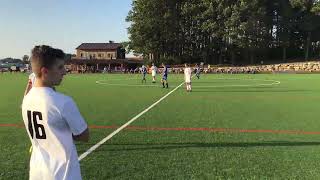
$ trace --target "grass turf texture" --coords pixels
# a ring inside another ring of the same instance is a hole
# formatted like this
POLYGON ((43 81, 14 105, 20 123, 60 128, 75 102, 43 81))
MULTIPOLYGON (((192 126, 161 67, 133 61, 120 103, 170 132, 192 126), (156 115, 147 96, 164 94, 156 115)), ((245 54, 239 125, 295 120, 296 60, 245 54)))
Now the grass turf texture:
MULTIPOLYGON (((318 166, 320 159, 320 148, 319 135, 260 133, 242 133, 197 131, 151 130, 128 129, 122 131, 81 161, 81 167, 83 179, 152 179, 280 179, 320 179, 320 172, 318 166)), ((284 74, 280 75, 202 75, 200 80, 193 78, 193 92, 188 94, 182 86, 158 105, 136 120, 131 126, 162 128, 229 128, 267 130, 292 130, 320 132, 319 119, 317 114, 319 110, 320 75, 295 75, 284 74), (262 80, 278 80, 281 84, 270 86, 257 86, 257 84, 265 84, 272 83, 262 80), (242 87, 233 85, 253 85, 242 87), (205 86, 220 86, 218 87, 203 87, 205 86)), ((61 86, 57 90, 73 97, 89 125, 106 126, 120 126, 159 99, 183 81, 183 76, 169 74, 169 89, 163 89, 158 81, 155 87, 142 87, 133 85, 141 85, 141 75, 122 75, 106 74, 90 75, 67 75, 61 86), (97 79, 103 84, 96 84, 97 79)), ((0 127, 0 179, 28 179, 29 155, 28 151, 30 143, 25 128, 9 127, 0 127)), ((27 79, 27 74, 13 74, 5 73, 0 75, 0 124, 22 124, 20 106, 27 79)), ((79 155, 112 132, 115 129, 92 129, 90 143, 77 145, 79 155)), ((149 74, 147 80, 147 85, 153 85, 149 74)))

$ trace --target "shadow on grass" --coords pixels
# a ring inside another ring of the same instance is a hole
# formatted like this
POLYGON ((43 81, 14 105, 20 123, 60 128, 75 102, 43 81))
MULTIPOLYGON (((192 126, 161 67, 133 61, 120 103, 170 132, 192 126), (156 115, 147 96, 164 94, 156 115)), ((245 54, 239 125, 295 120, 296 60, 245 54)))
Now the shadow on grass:
POLYGON ((280 141, 272 141, 268 142, 237 142, 231 143, 233 142, 224 143, 226 142, 214 143, 165 143, 143 144, 104 144, 96 150, 97 152, 102 151, 133 151, 156 150, 166 150, 175 149, 198 148, 240 148, 263 147, 290 147, 313 146, 320 146, 320 142, 300 142, 280 141))

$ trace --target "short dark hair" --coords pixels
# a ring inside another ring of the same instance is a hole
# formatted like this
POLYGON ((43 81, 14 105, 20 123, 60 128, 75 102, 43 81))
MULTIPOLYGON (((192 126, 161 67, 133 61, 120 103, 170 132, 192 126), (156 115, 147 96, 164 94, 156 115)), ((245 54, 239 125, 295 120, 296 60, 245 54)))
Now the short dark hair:
POLYGON ((65 57, 65 53, 60 49, 56 49, 46 45, 42 45, 38 46, 35 46, 32 50, 31 55, 31 59, 32 71, 37 75, 35 76, 40 76, 40 71, 42 67, 48 68, 49 69, 55 64, 58 59, 63 59, 63 61, 65 57))

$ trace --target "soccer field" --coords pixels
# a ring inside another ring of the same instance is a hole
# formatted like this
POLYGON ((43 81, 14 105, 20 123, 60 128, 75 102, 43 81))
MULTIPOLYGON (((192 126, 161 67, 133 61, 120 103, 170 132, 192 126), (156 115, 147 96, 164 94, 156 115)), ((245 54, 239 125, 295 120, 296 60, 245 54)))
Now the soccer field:
MULTIPOLYGON (((77 147, 79 156, 127 122, 136 116, 133 122, 80 161, 83 179, 320 179, 320 121, 318 116, 320 100, 320 75, 314 74, 309 75, 277 74, 260 75, 244 74, 231 75, 221 74, 202 74, 199 80, 195 78, 192 79, 193 92, 189 93, 185 91, 183 83, 183 75, 168 74, 169 89, 161 88, 159 75, 156 84, 151 84, 151 76, 148 75, 146 84, 141 83, 141 75, 99 74, 78 75, 73 74, 66 76, 61 86, 57 87, 58 91, 73 97, 90 127, 91 138, 89 143, 77 143, 77 147), (157 102, 161 97, 163 101, 157 102)), ((30 142, 23 124, 20 107, 27 78, 27 74, 13 74, 5 73, 0 75, 0 150, 0 179, 28 179, 29 151, 30 142)))

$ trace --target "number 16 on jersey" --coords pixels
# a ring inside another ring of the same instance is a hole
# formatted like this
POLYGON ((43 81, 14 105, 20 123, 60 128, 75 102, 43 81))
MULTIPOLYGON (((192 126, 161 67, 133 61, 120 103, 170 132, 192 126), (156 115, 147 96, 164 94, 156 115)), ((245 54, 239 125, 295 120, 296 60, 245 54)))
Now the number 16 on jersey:
POLYGON ((34 133, 36 139, 46 139, 46 135, 44 126, 41 124, 38 123, 43 120, 41 112, 33 111, 33 112, 28 110, 27 112, 28 122, 28 128, 31 138, 34 139, 34 133))

